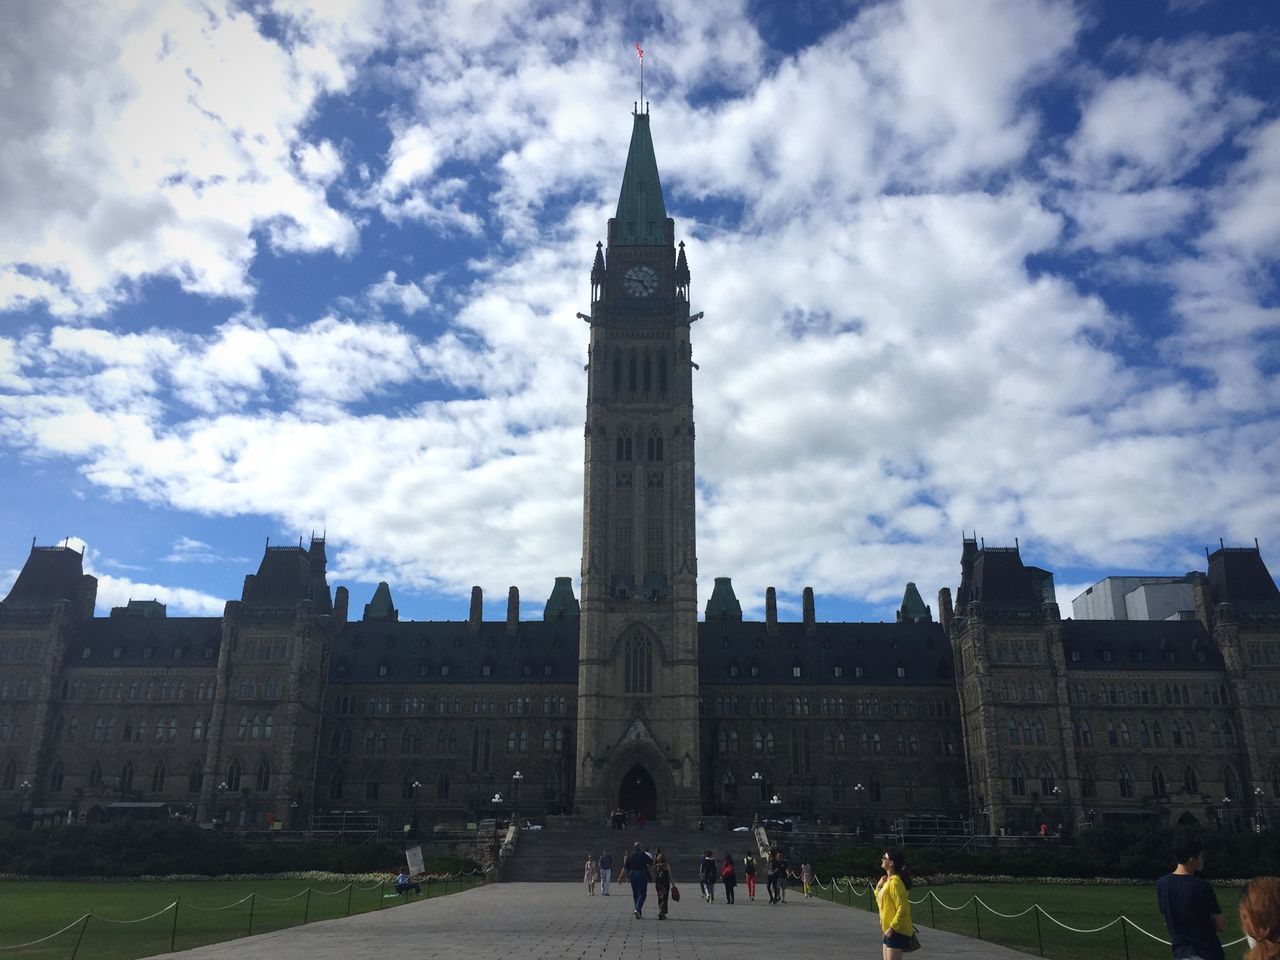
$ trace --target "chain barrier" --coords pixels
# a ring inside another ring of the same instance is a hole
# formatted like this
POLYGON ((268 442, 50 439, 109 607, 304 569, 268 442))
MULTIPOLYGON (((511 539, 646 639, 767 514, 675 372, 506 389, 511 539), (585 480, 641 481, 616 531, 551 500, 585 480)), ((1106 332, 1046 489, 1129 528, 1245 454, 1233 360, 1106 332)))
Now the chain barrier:
MULTIPOLYGON (((943 901, 934 891, 930 890, 918 899, 907 898, 913 906, 929 903, 931 908, 936 905, 953 912, 960 912, 973 907, 977 918, 977 906, 981 907, 994 916, 1004 919, 1017 919, 1032 913, 1036 914, 1037 936, 1039 940, 1039 918, 1042 917, 1061 928, 1075 934, 1090 935, 1103 932, 1119 924, 1123 932, 1127 928, 1131 928, 1149 939, 1165 946, 1171 946, 1171 942, 1147 930, 1123 914, 1096 928, 1076 928, 1057 919, 1037 903, 1017 913, 1004 913, 993 908, 975 894, 959 906, 953 906, 943 901)), ((845 886, 841 887, 841 877, 832 877, 828 885, 837 893, 851 891, 860 897, 873 889, 869 883, 863 892, 857 892, 853 878, 849 877, 843 878, 845 886)), ((1235 940, 1221 944, 1224 948, 1236 946, 1247 942, 1243 936, 1235 940)))
POLYGON ((0 950, 17 950, 22 949, 43 943, 56 937, 64 933, 78 925, 87 921, 91 914, 86 914, 78 918, 59 930, 42 938, 24 943, 13 945, 6 945, 0 946, 0 950))
MULTIPOLYGON (((336 890, 324 891, 308 887, 291 896, 280 898, 271 898, 251 893, 232 903, 221 906, 207 907, 176 900, 158 911, 145 917, 130 919, 115 919, 88 912, 55 932, 35 940, 13 945, 0 944, 0 951, 11 951, 25 949, 51 940, 81 925, 81 939, 90 920, 119 925, 131 925, 152 920, 174 910, 174 924, 170 936, 171 943, 176 940, 178 908, 209 913, 214 913, 239 907, 248 902, 252 906, 255 901, 277 904, 292 901, 302 897, 307 897, 308 910, 303 919, 304 924, 309 921, 310 897, 313 893, 324 896, 335 896, 345 893, 349 895, 354 891, 367 892, 386 887, 386 881, 381 881, 365 887, 351 882, 336 890)), ((468 877, 485 875, 483 870, 425 875, 422 880, 433 883, 465 882, 468 877)), ((350 900, 348 900, 348 916, 350 913, 350 900)), ((77 953, 80 945, 77 940, 76 949, 77 953)))

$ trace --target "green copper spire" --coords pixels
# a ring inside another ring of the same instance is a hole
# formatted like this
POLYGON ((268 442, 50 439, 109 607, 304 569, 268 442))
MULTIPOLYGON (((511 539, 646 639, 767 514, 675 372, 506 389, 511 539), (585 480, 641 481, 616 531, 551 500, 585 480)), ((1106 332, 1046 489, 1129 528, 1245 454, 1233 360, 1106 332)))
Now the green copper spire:
POLYGON ((715 620, 730 621, 741 621, 743 616, 741 607, 732 587, 731 578, 725 577, 715 577, 712 594, 707 603, 704 616, 706 621, 710 622, 715 620))
POLYGON ((388 582, 383 581, 378 583, 376 590, 370 603, 364 607, 364 620, 381 620, 398 621, 398 611, 394 606, 388 582))
POLYGON ((897 622, 932 622, 931 610, 924 602, 914 582, 907 582, 902 604, 897 613, 897 622))
POLYGON ((667 216, 650 131, 648 114, 636 112, 634 116, 633 130, 617 210, 611 246, 645 246, 666 244, 666 226, 667 216))

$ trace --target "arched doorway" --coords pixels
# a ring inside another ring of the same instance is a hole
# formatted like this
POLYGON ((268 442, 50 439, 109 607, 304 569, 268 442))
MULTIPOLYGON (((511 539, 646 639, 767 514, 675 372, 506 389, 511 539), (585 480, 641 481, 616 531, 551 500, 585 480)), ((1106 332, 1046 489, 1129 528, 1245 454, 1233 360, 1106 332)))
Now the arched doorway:
POLYGON ((657 787, 652 777, 644 766, 637 763, 624 774, 619 787, 619 805, 623 810, 634 811, 651 821, 655 821, 658 815, 657 804, 657 787))

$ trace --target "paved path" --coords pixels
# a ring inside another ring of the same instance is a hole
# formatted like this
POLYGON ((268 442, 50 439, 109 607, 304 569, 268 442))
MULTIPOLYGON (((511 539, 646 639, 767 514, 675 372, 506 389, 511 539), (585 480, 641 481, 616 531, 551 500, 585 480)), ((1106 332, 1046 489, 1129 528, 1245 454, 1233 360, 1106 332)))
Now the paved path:
MULTIPOLYGON (((321 922, 167 955, 195 960, 350 960, 369 957, 456 960, 639 960, 741 960, 753 957, 808 957, 823 960, 876 960, 881 957, 877 918, 870 912, 791 894, 786 905, 769 905, 761 888, 756 902, 747 901, 744 888, 737 904, 702 902, 696 884, 682 885, 683 901, 672 906, 670 919, 658 922, 652 888, 642 921, 633 919, 629 891, 616 888, 610 897, 588 897, 580 884, 503 883, 347 918, 321 922)), ((997 960, 1025 959, 1027 955, 959 935, 921 928, 922 957, 997 960)))

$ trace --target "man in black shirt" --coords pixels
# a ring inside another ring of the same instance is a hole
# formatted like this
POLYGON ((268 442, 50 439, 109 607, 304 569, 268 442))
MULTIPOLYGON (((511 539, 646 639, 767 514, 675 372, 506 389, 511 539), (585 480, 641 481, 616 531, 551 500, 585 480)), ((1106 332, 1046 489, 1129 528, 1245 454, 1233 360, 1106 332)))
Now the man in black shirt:
POLYGON ((1226 922, 1212 887, 1196 874, 1203 869, 1205 857, 1204 844, 1198 838, 1184 835, 1175 839, 1173 854, 1178 865, 1173 872, 1157 880, 1157 902, 1167 924, 1174 960, 1226 960, 1218 935, 1226 928, 1226 922))
POLYGON ((638 840, 624 862, 624 868, 633 891, 634 915, 636 919, 641 919, 642 911, 647 895, 647 890, 650 879, 649 870, 650 858, 638 840))

